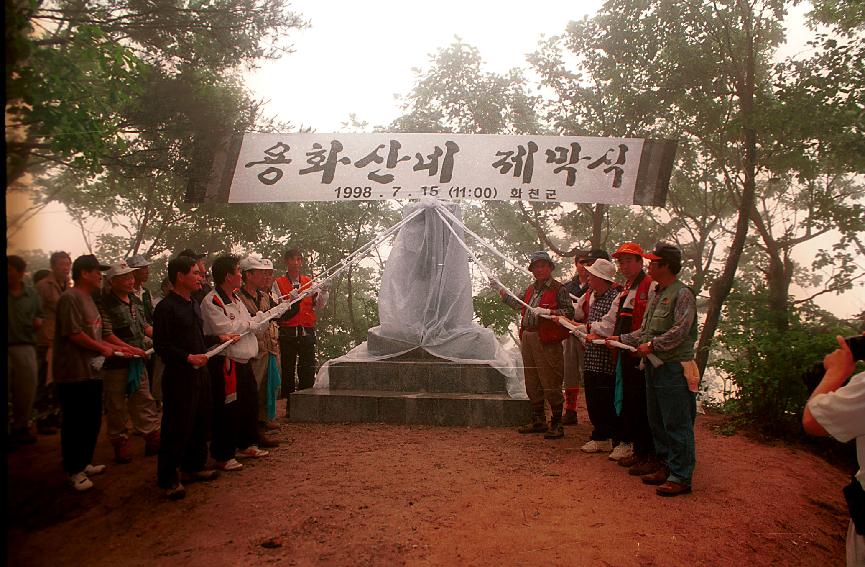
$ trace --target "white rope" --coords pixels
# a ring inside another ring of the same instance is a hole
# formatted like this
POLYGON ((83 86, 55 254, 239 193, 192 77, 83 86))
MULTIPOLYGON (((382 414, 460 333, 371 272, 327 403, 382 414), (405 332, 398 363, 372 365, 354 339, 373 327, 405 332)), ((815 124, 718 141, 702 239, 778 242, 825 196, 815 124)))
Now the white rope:
MULTIPOLYGON (((351 266, 361 260, 370 249, 377 246, 395 232, 400 229, 424 211, 423 207, 418 209, 359 248, 341 261, 318 275, 308 288, 290 301, 284 302, 265 312, 266 316, 256 325, 256 329, 260 328, 263 324, 283 314, 294 304, 318 292, 327 280, 334 279, 351 266)), ((218 354, 242 337, 255 331, 251 329, 239 335, 238 339, 221 343, 203 354, 209 359, 218 354)), ((287 293, 277 299, 281 299, 292 295, 287 293)))
POLYGON ((505 262, 506 263, 521 271, 527 270, 524 266, 517 264, 507 257, 502 254, 490 244, 481 237, 472 231, 457 217, 443 205, 439 204, 436 208, 441 211, 459 227, 478 241, 482 245, 505 262))
POLYGON ((500 282, 496 277, 476 256, 459 236, 449 222, 442 214, 440 209, 437 208, 436 211, 443 223, 450 231, 459 244, 464 248, 467 253, 478 266, 485 276, 496 283, 504 291, 527 309, 532 308, 500 282))

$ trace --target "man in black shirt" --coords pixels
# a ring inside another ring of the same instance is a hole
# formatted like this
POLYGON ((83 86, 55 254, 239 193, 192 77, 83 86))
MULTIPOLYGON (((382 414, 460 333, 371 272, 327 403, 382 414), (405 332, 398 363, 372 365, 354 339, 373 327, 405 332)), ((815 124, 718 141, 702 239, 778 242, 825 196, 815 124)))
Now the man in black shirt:
POLYGON ((157 483, 171 500, 185 497, 185 489, 180 481, 212 480, 218 474, 215 470, 204 470, 207 458, 207 443, 211 417, 210 380, 206 366, 208 359, 205 354, 209 346, 237 338, 233 335, 207 336, 203 334, 202 319, 199 305, 191 296, 200 290, 202 277, 195 258, 182 255, 168 262, 168 275, 174 289, 155 307, 153 331, 154 348, 165 364, 162 382, 163 403, 162 432, 158 463, 157 483))

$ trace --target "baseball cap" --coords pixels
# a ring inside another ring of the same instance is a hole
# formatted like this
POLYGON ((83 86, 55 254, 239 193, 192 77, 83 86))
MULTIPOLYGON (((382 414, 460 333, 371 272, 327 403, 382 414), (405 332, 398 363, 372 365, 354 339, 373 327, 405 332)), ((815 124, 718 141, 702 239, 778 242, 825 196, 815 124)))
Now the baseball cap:
POLYGON ((110 279, 114 277, 123 275, 128 274, 136 270, 137 268, 128 265, 128 263, 124 261, 121 261, 111 265, 107 272, 106 277, 110 279))
POLYGON ((77 256, 72 265, 72 271, 74 277, 82 271, 88 271, 96 269, 103 271, 109 270, 110 266, 102 264, 97 260, 96 256, 92 254, 77 256))
POLYGON ((642 257, 644 255, 644 251, 639 244, 632 242, 624 242, 612 255, 613 258, 617 258, 622 255, 629 254, 640 256, 642 257))
POLYGON ((552 260, 549 254, 545 251, 537 251, 532 254, 530 258, 530 262, 528 268, 530 271, 535 261, 543 260, 551 264, 554 269, 555 265, 552 260))
POLYGON ((135 269, 144 267, 148 266, 152 263, 147 260, 144 256, 139 254, 140 255, 135 255, 127 259, 127 263, 130 267, 135 269))
POLYGON ((209 255, 207 252, 200 254, 195 253, 192 249, 188 248, 178 253, 176 257, 185 256, 190 257, 196 260, 199 260, 209 255))
POLYGON ((662 242, 658 242, 650 253, 644 253, 643 257, 652 261, 663 260, 681 263, 681 250, 672 244, 662 242))
POLYGON ((274 270, 272 260, 262 258, 256 255, 250 255, 240 260, 240 267, 242 272, 255 269, 266 270, 274 270))
POLYGON ((595 276, 610 282, 614 281, 615 277, 616 269, 611 261, 603 258, 595 260, 593 264, 586 266, 586 270, 591 274, 595 276))

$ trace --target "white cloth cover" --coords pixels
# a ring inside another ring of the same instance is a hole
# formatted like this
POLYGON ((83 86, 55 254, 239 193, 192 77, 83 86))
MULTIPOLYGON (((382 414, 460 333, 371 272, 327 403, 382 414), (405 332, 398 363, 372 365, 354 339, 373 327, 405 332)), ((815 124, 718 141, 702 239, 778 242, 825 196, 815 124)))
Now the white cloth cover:
MULTIPOLYGON (((513 398, 526 399, 520 355, 516 348, 504 349, 492 331, 475 323, 467 253, 436 213, 434 200, 407 205, 403 212, 405 217, 421 206, 427 209, 403 227, 398 233, 386 264, 379 294, 379 311, 380 325, 368 330, 368 340, 345 355, 324 364, 317 375, 315 388, 327 388, 329 383, 327 370, 330 363, 386 360, 420 347, 437 357, 457 363, 490 365, 505 376, 509 395, 513 398)), ((460 212, 457 203, 446 203, 446 207, 459 218, 460 212)), ((462 235, 462 230, 455 226, 456 233, 462 235)))

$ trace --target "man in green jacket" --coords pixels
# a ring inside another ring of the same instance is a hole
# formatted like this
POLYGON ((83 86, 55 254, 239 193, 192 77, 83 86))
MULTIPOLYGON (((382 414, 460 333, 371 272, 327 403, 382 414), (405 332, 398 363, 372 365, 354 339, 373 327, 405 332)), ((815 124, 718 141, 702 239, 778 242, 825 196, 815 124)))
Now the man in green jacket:
POLYGON ((658 243, 652 252, 642 256, 650 260, 648 271, 655 284, 651 293, 647 310, 639 330, 609 339, 637 347, 637 354, 642 357, 652 354, 663 362, 656 367, 644 360, 646 380, 647 413, 657 456, 662 463, 657 471, 641 476, 642 482, 658 486, 655 492, 662 496, 673 496, 690 492, 692 475, 695 467, 695 446, 693 426, 696 415, 696 381, 686 379, 685 369, 694 370, 694 346, 697 336, 696 305, 694 292, 677 279, 681 266, 681 250, 670 244, 658 243))

